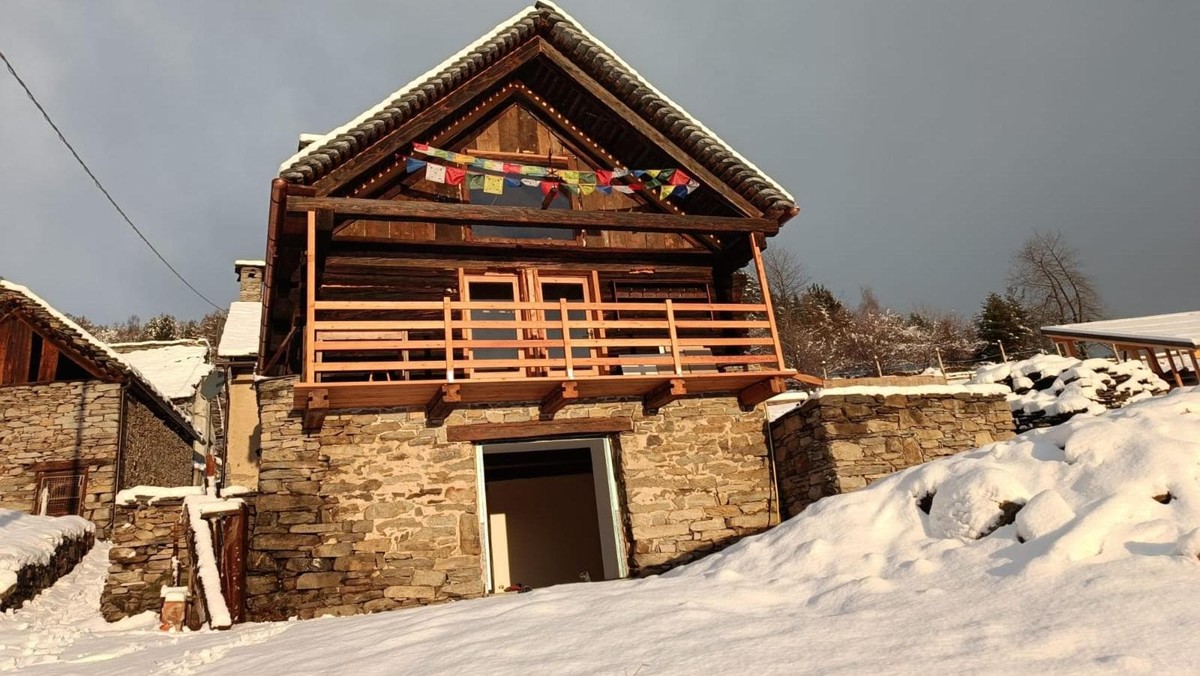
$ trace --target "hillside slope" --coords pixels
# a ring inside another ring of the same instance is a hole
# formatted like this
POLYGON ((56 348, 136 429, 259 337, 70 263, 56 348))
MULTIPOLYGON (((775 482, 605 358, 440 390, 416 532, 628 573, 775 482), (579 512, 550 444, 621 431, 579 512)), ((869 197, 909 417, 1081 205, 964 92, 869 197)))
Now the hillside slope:
MULTIPOLYGON (((70 643, 57 633, 55 647, 26 659, 16 656, 6 665, 62 673, 230 672, 293 673, 635 673, 1092 672, 1200 672, 1200 644, 1194 638, 1200 610, 1193 600, 1200 575, 1200 388, 1142 402, 910 469, 856 493, 825 499, 771 532, 658 578, 557 587, 524 594, 372 616, 237 627, 229 632, 166 636, 130 624, 100 633, 87 624, 70 643)), ((0 644, 20 633, 18 617, 0 618, 0 644)))

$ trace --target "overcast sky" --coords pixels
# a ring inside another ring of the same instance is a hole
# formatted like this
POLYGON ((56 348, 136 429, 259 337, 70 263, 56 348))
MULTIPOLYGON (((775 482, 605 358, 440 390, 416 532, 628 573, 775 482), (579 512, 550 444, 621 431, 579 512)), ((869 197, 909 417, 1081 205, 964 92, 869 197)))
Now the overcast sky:
MULTIPOLYGON (((1082 252, 1114 316, 1197 309, 1200 262, 1200 1, 1129 2, 1125 0, 728 2, 566 2, 564 7, 657 86, 794 193, 803 210, 773 242, 797 253, 815 279, 853 300, 861 286, 873 286, 882 301, 903 311, 920 303, 973 314, 986 293, 1004 287, 1009 254, 1033 229, 1061 229, 1082 252)), ((322 132, 344 123, 517 11, 524 2, 416 2, 212 1, 70 2, 0 0, 0 45, 98 176, 163 253, 204 292, 223 306, 236 295, 232 260, 263 256, 270 181, 302 132, 322 132)), ((197 317, 207 309, 144 248, 83 174, 6 72, 0 72, 0 276, 24 283, 63 310, 105 321, 168 312, 197 317)))

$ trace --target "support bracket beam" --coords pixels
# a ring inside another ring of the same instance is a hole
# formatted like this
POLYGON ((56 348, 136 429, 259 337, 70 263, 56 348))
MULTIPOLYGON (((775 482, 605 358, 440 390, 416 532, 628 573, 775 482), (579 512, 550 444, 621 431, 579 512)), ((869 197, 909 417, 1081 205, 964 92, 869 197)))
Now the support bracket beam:
POLYGON ((540 408, 540 414, 543 419, 553 418, 556 413, 574 400, 578 399, 578 384, 574 381, 565 381, 554 386, 541 401, 540 408))
POLYGON ((785 379, 780 377, 774 377, 753 384, 741 390, 738 394, 739 406, 745 411, 751 410, 762 402, 786 391, 787 387, 785 379))
POLYGON ((643 401, 644 415, 656 415, 662 407, 686 395, 687 391, 685 380, 680 378, 676 378, 660 385, 645 395, 643 401))
POLYGON ((320 430, 322 426, 329 409, 328 390, 315 390, 308 393, 305 409, 304 409, 302 426, 304 430, 308 432, 320 430))
POLYGON ((457 405, 463 401, 460 392, 460 384, 443 384, 426 405, 426 424, 433 427, 441 426, 457 405))

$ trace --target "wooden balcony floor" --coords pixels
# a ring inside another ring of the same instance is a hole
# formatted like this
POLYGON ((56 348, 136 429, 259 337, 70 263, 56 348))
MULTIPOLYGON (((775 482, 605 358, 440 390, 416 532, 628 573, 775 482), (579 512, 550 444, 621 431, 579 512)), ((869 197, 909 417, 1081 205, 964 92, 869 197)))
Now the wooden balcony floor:
POLYGON ((561 377, 535 377, 500 380, 472 379, 456 381, 436 380, 373 382, 298 383, 294 389, 294 405, 297 410, 305 410, 311 393, 324 393, 330 409, 410 407, 425 406, 437 397, 445 385, 457 385, 461 404, 495 403, 499 404, 536 403, 562 390, 565 383, 573 383, 579 400, 597 399, 611 397, 644 397, 678 380, 683 381, 688 395, 703 394, 725 394, 736 396, 755 385, 790 378, 795 375, 796 371, 773 371, 764 370, 733 373, 622 375, 589 376, 572 379, 561 377))

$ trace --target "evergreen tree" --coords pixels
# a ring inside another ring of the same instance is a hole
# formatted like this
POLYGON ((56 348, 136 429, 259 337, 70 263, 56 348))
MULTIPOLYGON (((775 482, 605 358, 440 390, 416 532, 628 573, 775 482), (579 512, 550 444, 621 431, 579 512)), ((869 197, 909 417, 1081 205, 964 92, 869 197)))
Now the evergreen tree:
POLYGON ((975 322, 980 342, 975 354, 976 358, 997 360, 1001 358, 999 343, 1003 343, 1005 351, 1010 355, 1026 356, 1037 348, 1037 338, 1030 325, 1029 313, 1020 301, 1010 292, 1003 296, 993 292, 988 295, 975 322))

